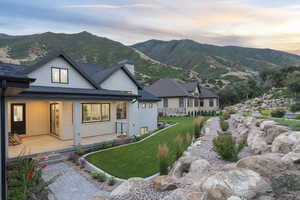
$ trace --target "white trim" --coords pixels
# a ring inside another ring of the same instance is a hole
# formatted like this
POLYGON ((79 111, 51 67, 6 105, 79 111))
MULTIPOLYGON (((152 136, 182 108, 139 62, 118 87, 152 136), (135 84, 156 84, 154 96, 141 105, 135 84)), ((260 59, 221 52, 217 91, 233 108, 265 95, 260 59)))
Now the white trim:
MULTIPOLYGON (((114 147, 113 147, 106 149, 93 152, 86 154, 80 158, 80 160, 84 160, 87 165, 87 166, 96 171, 104 173, 106 176, 111 177, 112 177, 112 175, 97 167, 86 160, 85 157, 86 157, 92 154, 105 151, 122 147, 127 146, 134 144, 136 144, 146 140, 153 136, 154 136, 161 132, 174 126, 178 124, 179 123, 175 123, 175 124, 169 126, 157 131, 154 133, 150 135, 139 141, 132 143, 122 145, 114 147)), ((157 176, 159 176, 159 173, 157 173, 155 174, 145 178, 146 180, 151 179, 157 176)), ((113 176, 116 180, 121 181, 125 181, 128 179, 124 179, 113 176)))

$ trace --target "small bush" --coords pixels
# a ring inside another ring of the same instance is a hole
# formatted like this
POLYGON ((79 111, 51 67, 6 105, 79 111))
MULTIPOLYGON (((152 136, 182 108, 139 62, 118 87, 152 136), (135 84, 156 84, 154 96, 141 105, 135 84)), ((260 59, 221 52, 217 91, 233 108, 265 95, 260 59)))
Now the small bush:
POLYGON ((238 145, 236 142, 235 138, 227 132, 223 132, 225 133, 221 133, 218 137, 213 140, 214 151, 216 151, 222 158, 222 159, 230 161, 237 161, 239 152, 243 149, 246 144, 246 142, 245 141, 241 141, 238 145))
POLYGON ((115 185, 116 181, 114 177, 112 176, 111 176, 108 181, 108 185, 111 186, 115 185))
POLYGON ((229 123, 225 121, 222 119, 220 121, 220 126, 222 130, 223 131, 227 131, 229 127, 229 123))
POLYGON ((271 116, 276 118, 280 118, 284 117, 284 116, 286 112, 285 110, 281 109, 275 109, 277 110, 273 110, 271 113, 271 116))
POLYGON ((158 154, 157 156, 159 160, 159 163, 160 175, 167 175, 168 173, 169 161, 168 156, 169 158, 169 149, 167 145, 165 144, 161 145, 159 145, 158 150, 158 154))
POLYGON ((267 116, 271 115, 272 110, 266 109, 261 109, 260 112, 261 114, 267 116))
POLYGON ((105 182, 106 180, 106 175, 104 173, 96 171, 95 171, 91 172, 92 179, 93 178, 99 181, 100 182, 105 182))
POLYGON ((230 119, 231 115, 228 113, 226 112, 222 114, 221 119, 226 120, 230 119))
POLYGON ((298 104, 294 104, 290 105, 290 111, 294 113, 300 111, 300 103, 296 103, 298 104))
POLYGON ((84 149, 79 149, 81 148, 75 150, 76 154, 78 154, 80 156, 84 155, 86 153, 84 149))
POLYGON ((229 108, 229 110, 228 108, 226 112, 230 115, 232 114, 236 114, 236 110, 232 108, 229 108))

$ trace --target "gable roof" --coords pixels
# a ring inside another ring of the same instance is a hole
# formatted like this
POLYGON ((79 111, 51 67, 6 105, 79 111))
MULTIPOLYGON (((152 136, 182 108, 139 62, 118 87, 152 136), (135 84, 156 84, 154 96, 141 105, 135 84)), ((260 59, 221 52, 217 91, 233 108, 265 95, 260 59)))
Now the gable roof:
POLYGON ((145 90, 139 90, 138 92, 139 98, 138 96, 138 101, 143 102, 154 102, 162 100, 151 93, 145 90))
POLYGON ((56 52, 49 54, 45 57, 35 64, 29 67, 26 67, 21 73, 28 74, 38 69, 55 58, 60 57, 61 57, 69 63, 76 71, 92 85, 96 88, 99 89, 101 89, 100 88, 96 82, 88 76, 84 70, 82 70, 82 68, 78 66, 76 62, 75 62, 63 52, 56 52))
POLYGON ((185 82, 181 80, 175 79, 160 79, 147 88, 146 86, 146 90, 150 92, 159 97, 192 97, 194 92, 197 87, 200 89, 200 93, 199 97, 202 98, 217 98, 218 96, 213 92, 205 88, 200 88, 198 83, 196 82, 185 82))
POLYGON ((114 67, 105 67, 95 64, 81 63, 83 62, 77 62, 77 65, 90 76, 91 79, 99 85, 109 78, 113 73, 119 70, 123 70, 127 75, 135 84, 140 90, 142 88, 140 84, 136 80, 133 75, 126 67, 124 63, 122 63, 114 67))

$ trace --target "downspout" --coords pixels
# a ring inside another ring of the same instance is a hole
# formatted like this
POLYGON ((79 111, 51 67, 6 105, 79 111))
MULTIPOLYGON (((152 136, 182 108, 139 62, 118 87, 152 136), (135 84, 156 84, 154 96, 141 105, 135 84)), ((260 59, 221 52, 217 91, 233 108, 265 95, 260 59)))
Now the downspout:
POLYGON ((1 198, 2 200, 6 200, 7 198, 7 187, 6 168, 6 126, 5 121, 6 123, 5 114, 6 111, 5 106, 5 92, 7 87, 6 82, 6 80, 2 80, 1 85, 2 90, 1 93, 1 107, 0 105, 1 114, 0 118, 1 122, 1 134, 0 138, 1 142, 1 198))

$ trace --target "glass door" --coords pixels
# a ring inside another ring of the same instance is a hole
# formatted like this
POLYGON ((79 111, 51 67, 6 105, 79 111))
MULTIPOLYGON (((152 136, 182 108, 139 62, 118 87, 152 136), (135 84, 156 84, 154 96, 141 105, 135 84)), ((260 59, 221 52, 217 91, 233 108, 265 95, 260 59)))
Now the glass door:
POLYGON ((51 135, 58 136, 59 136, 59 104, 55 103, 51 104, 50 105, 50 131, 51 135))

